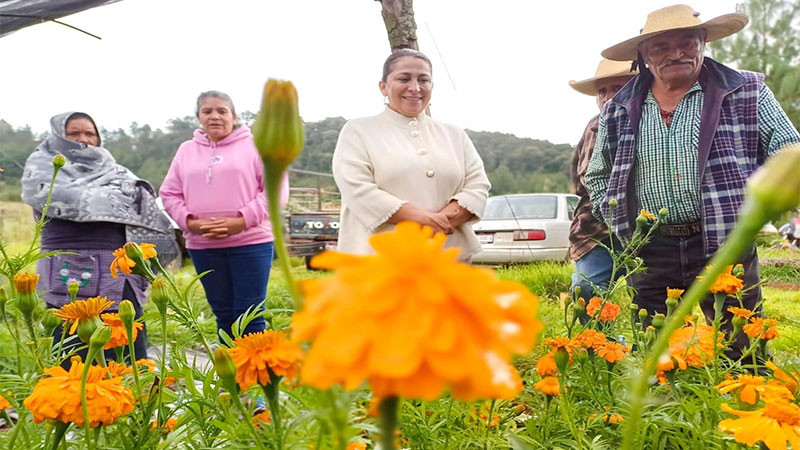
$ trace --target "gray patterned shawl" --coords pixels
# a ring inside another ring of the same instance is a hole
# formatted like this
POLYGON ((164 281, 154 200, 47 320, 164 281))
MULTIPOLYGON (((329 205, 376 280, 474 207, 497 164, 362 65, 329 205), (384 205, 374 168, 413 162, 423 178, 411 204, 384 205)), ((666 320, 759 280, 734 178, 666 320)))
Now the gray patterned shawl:
POLYGON ((22 200, 36 211, 41 211, 46 201, 53 171, 52 160, 53 156, 60 153, 66 157, 67 163, 59 172, 55 180, 51 204, 47 212, 48 217, 79 222, 112 222, 126 225, 126 240, 139 243, 144 242, 154 243, 162 263, 166 264, 177 256, 179 251, 174 236, 174 232, 168 219, 155 202, 155 190, 147 181, 139 178, 126 168, 118 164, 107 149, 100 147, 92 147, 65 138, 65 124, 73 112, 68 112, 51 117, 51 133, 27 159, 22 178, 22 200))

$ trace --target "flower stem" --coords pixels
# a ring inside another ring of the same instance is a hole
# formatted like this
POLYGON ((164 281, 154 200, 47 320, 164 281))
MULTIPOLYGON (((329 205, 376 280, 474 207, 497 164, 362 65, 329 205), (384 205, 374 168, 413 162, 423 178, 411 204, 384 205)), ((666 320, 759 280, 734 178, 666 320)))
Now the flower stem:
POLYGON ((390 396, 381 400, 379 407, 381 419, 381 450, 394 450, 394 433, 398 423, 398 410, 400 398, 397 396, 390 396))
POLYGON ((278 261, 285 276, 289 292, 294 302, 295 309, 300 310, 302 301, 293 276, 291 269, 283 231, 283 224, 279 201, 281 185, 284 170, 272 164, 268 165, 264 164, 264 171, 266 178, 266 184, 268 205, 270 220, 274 237, 274 247, 277 254, 278 261))
POLYGON ((268 368, 270 383, 262 387, 270 409, 271 419, 274 431, 276 443, 276 449, 281 450, 283 447, 283 436, 281 428, 281 422, 279 398, 280 391, 279 386, 282 377, 276 375, 268 368))
POLYGON ((156 428, 159 429, 162 425, 162 418, 164 417, 163 404, 163 391, 165 386, 166 372, 166 353, 167 331, 166 315, 164 311, 161 315, 162 343, 161 353, 159 361, 159 369, 160 371, 158 397, 158 415, 156 419, 156 428))
MULTIPOLYGON (((133 325, 131 322, 130 327, 126 324, 126 331, 128 342, 129 353, 132 369, 133 367, 134 388, 137 396, 136 401, 139 402, 143 402, 143 398, 139 378, 138 368, 136 364, 135 349, 133 337, 133 325)), ((148 424, 148 418, 144 416, 144 423, 148 424)))
POLYGON ((736 261, 752 243, 753 238, 763 224, 760 219, 763 215, 759 205, 751 204, 748 212, 753 214, 747 214, 743 211, 740 215, 741 221, 734 229, 727 239, 725 243, 713 257, 710 262, 710 267, 701 279, 697 279, 690 287, 687 293, 677 307, 672 317, 668 318, 652 347, 651 351, 645 361, 644 370, 632 380, 631 401, 628 416, 624 422, 622 449, 632 449, 635 445, 635 436, 638 429, 638 425, 647 395, 649 378, 656 372, 659 357, 667 349, 670 337, 681 325, 685 316, 690 313, 700 300, 706 296, 713 282, 726 266, 736 261))
POLYGON ((51 449, 56 450, 61 442, 69 426, 69 423, 58 422, 55 426, 55 435, 53 443, 51 449))
POLYGON ((90 435, 91 431, 89 418, 88 405, 86 390, 86 386, 88 374, 91 365, 91 361, 94 356, 90 346, 89 354, 87 355, 87 359, 84 365, 81 380, 81 402, 84 421, 84 430, 86 443, 89 450, 94 450, 94 444, 90 435))
POLYGON ((242 415, 243 421, 248 424, 248 428, 251 432, 253 436, 255 444, 260 450, 265 450, 262 444, 254 425, 252 420, 249 416, 248 412, 242 403, 240 399, 235 390, 231 390, 231 399, 238 409, 242 415))

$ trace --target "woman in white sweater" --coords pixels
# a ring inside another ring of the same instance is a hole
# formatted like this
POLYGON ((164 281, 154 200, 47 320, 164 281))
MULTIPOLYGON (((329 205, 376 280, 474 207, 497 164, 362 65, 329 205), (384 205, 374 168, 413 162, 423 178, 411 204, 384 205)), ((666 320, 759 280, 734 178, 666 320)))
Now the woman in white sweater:
POLYGON ((361 255, 372 252, 367 239, 373 234, 389 230, 401 221, 414 221, 448 235, 446 247, 460 247, 462 259, 467 260, 481 248, 470 224, 482 216, 490 186, 482 161, 466 133, 461 128, 435 121, 425 113, 430 100, 433 86, 431 61, 423 54, 410 48, 393 52, 386 61, 379 86, 388 103, 386 109, 378 115, 349 121, 341 130, 333 158, 333 174, 342 195, 342 207, 338 250, 361 255))

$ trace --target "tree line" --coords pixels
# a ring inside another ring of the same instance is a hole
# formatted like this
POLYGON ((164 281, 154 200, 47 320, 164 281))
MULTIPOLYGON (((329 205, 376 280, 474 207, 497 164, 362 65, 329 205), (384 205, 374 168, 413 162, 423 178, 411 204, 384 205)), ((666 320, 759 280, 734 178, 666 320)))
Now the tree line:
MULTIPOLYGON (((573 147, 568 144, 554 144, 548 141, 517 137, 512 134, 466 130, 484 161, 486 171, 492 183, 492 195, 527 192, 566 192, 570 189, 569 176, 569 164, 573 147)), ((158 188, 163 180, 176 150, 182 142, 191 138, 194 130, 200 126, 194 116, 171 119, 163 130, 133 122, 128 130, 120 129, 113 130, 101 129, 102 145, 110 151, 117 161, 158 188)), ((47 135, 34 133, 30 127, 15 127, 0 118, 0 168, 5 169, 0 175, 0 197, 4 200, 19 200, 19 183, 26 158, 47 135)), ((332 156, 340 131, 346 120, 340 117, 305 123, 306 144, 301 156, 293 163, 293 168, 330 173, 332 156)), ((293 186, 316 186, 316 179, 299 176, 291 180, 293 186)), ((245 123, 251 123, 255 115, 245 111, 239 118, 245 123)), ((331 190, 333 185, 326 181, 322 186, 331 190)))

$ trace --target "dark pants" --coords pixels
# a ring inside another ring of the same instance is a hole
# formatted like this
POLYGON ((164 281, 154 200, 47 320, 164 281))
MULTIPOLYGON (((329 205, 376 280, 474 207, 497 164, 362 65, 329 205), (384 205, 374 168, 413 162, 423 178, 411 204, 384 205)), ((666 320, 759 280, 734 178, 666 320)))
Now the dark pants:
MULTIPOLYGON (((639 256, 643 258, 648 271, 631 275, 627 281, 636 291, 633 302, 646 309, 652 314, 656 312, 666 314, 667 288, 678 289, 687 289, 704 270, 709 261, 704 254, 702 234, 685 237, 671 237, 655 234, 652 240, 640 250, 639 256)), ((744 265, 745 273, 743 277, 745 289, 759 282, 758 257, 754 245, 741 257, 739 262, 744 265)), ((761 297, 760 287, 748 291, 742 299, 744 308, 752 310, 760 303, 761 297)), ((740 307, 738 301, 732 297, 726 297, 723 316, 724 323, 722 329, 729 333, 732 329, 731 320, 733 316, 727 310, 729 306, 740 307)), ((743 349, 750 345, 748 337, 740 332, 728 355, 733 358, 738 357, 743 349)), ((701 301, 700 305, 709 323, 714 319, 713 296, 710 295, 701 301)))
MULTIPOLYGON (((259 303, 265 299, 273 255, 273 242, 236 247, 195 250, 190 248, 189 253, 197 272, 212 271, 201 278, 208 302, 216 317, 218 329, 224 330, 230 335, 232 323, 250 307, 259 303)), ((264 318, 259 316, 248 324, 243 334, 265 330, 266 325, 264 318)))
MULTIPOLYGON (((134 350, 136 360, 148 357, 147 352, 147 346, 146 325, 142 322, 143 328, 137 333, 137 337, 134 343, 134 350)), ((130 285, 126 281, 123 291, 123 298, 131 301, 134 307, 136 319, 140 319, 143 313, 137 301, 136 295, 130 285)), ((77 339, 73 339, 69 345, 65 345, 64 350, 67 355, 75 348, 87 345, 77 339)), ((53 332, 53 340, 56 345, 60 341, 62 334, 62 325, 58 325, 53 332)), ((114 350, 105 350, 105 354, 106 360, 116 360, 116 356, 114 350)), ((74 353, 81 356, 82 360, 85 362, 88 351, 86 347, 74 353)), ((68 357, 61 365, 65 370, 69 370, 71 363, 68 357)), ((123 356, 125 361, 129 361, 129 351, 127 346, 123 351, 123 356)), ((50 304, 46 304, 48 308, 58 309, 59 307, 50 304)), ((104 312, 118 312, 116 311, 108 310, 104 312)), ((115 307, 119 302, 115 302, 115 307)))

